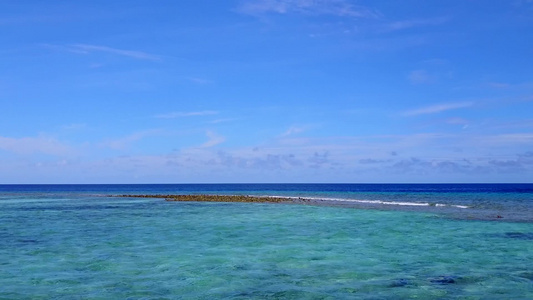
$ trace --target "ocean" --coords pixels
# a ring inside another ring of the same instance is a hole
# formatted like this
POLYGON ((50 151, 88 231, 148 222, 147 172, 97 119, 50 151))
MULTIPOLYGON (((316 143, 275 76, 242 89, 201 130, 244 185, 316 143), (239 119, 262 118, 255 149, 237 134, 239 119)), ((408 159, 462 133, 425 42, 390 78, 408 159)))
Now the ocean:
POLYGON ((533 184, 167 184, 163 185, 0 185, 0 299, 410 299, 533 299, 533 184), (157 198, 115 197, 124 194, 213 194, 271 196, 307 199, 309 204, 172 202, 157 198))

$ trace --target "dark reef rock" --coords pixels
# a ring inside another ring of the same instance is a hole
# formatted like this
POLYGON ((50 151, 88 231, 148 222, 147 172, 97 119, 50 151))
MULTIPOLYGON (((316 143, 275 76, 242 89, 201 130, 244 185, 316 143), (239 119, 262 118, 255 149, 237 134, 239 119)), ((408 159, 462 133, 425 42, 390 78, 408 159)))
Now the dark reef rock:
POLYGON ((235 195, 161 195, 119 195, 118 197, 148 198, 163 198, 167 201, 175 201, 198 202, 255 202, 260 203, 264 202, 273 203, 285 203, 299 201, 303 201, 288 198, 276 197, 257 196, 235 195))

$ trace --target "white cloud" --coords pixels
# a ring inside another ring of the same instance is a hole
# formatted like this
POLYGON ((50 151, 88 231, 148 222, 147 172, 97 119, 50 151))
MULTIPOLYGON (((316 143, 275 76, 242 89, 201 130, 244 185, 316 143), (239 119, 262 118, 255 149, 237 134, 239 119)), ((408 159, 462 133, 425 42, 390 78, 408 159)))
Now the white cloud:
POLYGON ((458 125, 467 125, 471 122, 467 120, 462 118, 454 117, 455 118, 450 118, 445 121, 447 124, 458 125))
POLYGON ((59 156, 67 154, 72 152, 71 148, 63 143, 53 138, 43 136, 33 137, 13 138, 0 136, 0 149, 15 153, 24 155, 31 154, 40 153, 59 156))
POLYGON ((421 19, 416 19, 400 21, 390 23, 385 26, 385 30, 388 31, 394 31, 407 29, 415 27, 432 26, 439 25, 444 23, 449 19, 445 17, 437 17, 439 18, 421 19))
POLYGON ((481 136, 474 138, 479 142, 488 145, 513 146, 522 144, 529 145, 533 146, 533 133, 506 133, 508 134, 493 135, 485 136, 481 136))
POLYGON ((160 56, 149 54, 145 52, 131 50, 127 50, 108 47, 99 45, 79 44, 72 44, 67 47, 69 51, 82 54, 88 54, 92 52, 102 52, 109 53, 132 58, 144 60, 160 60, 160 56))
POLYGON ((291 127, 286 131, 282 134, 281 133, 281 137, 285 137, 297 134, 303 132, 305 129, 301 127, 293 127, 295 126, 291 127))
POLYGON ((209 123, 214 124, 224 123, 228 122, 232 122, 240 119, 238 118, 220 118, 222 119, 218 119, 210 121, 209 123))
POLYGON ((155 130, 148 130, 136 132, 127 136, 117 139, 106 142, 104 145, 112 149, 117 150, 123 149, 130 145, 131 143, 144 139, 144 138, 160 134, 162 130, 153 129, 155 130))
POLYGON ((458 102, 456 103, 446 103, 440 104, 424 107, 409 111, 405 112, 404 115, 409 116, 415 116, 427 114, 431 114, 440 113, 445 111, 463 108, 469 107, 473 106, 474 102, 458 102))
POLYGON ((444 120, 446 121, 444 122, 451 125, 462 125, 463 130, 464 129, 467 129, 469 126, 471 122, 470 121, 463 118, 455 117, 444 120))
POLYGON ((211 131, 207 131, 206 134, 207 138, 208 136, 208 141, 201 145, 201 148, 209 148, 222 143, 226 140, 226 138, 215 133, 211 131))
MULTIPOLYGON (((55 182, 199 182, 214 181, 239 182, 292 181, 296 179, 304 181, 318 181, 361 180, 367 182, 398 181, 487 180, 522 181, 533 172, 532 134, 520 133, 498 135, 476 136, 432 134, 315 138, 298 139, 300 143, 284 143, 286 139, 260 145, 260 149, 250 146, 233 148, 229 147, 212 147, 224 142, 225 138, 212 131, 205 131, 206 141, 202 146, 179 149, 167 154, 154 155, 144 154, 131 156, 125 155, 95 159, 84 158, 75 160, 60 157, 55 161, 35 161, 28 163, 27 159, 0 159, 0 181, 21 182, 49 180, 55 182), (501 172, 507 172, 504 178, 501 172)), ((122 139, 126 142, 144 138, 141 132, 122 139)), ((7 143, 4 137, 0 142, 4 149, 7 143)))
POLYGON ((238 11, 242 13, 254 15, 266 13, 276 13, 280 14, 297 13, 323 15, 332 15, 350 17, 356 17, 360 18, 365 17, 374 17, 378 16, 378 13, 362 6, 357 6, 346 0, 247 0, 249 1, 244 1, 238 9, 238 11))
POLYGON ((207 111, 184 112, 173 112, 162 114, 157 115, 154 117, 158 118, 167 119, 183 117, 201 116, 214 115, 218 114, 220 112, 209 110, 205 110, 207 111))

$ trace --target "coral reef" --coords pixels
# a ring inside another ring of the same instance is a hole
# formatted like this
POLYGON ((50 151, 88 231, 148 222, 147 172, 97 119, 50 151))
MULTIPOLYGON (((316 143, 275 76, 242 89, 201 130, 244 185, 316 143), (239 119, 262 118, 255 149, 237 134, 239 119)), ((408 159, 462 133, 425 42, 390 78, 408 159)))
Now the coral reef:
POLYGON ((118 197, 150 198, 163 198, 167 201, 176 201, 199 202, 246 202, 259 203, 263 202, 274 203, 291 203, 295 202, 294 199, 278 197, 260 196, 236 195, 159 195, 119 195, 118 197))

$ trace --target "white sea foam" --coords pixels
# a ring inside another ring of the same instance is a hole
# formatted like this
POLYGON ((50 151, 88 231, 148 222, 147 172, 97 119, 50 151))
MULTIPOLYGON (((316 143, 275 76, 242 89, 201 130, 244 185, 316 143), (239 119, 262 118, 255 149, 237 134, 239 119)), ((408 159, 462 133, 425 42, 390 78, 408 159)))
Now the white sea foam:
POLYGON ((469 206, 459 205, 450 205, 450 206, 459 208, 463 208, 464 209, 469 208, 469 206))
POLYGON ((426 202, 415 202, 395 201, 373 200, 357 199, 335 198, 310 197, 305 197, 283 196, 266 196, 269 197, 283 198, 297 200, 320 201, 350 202, 355 203, 369 204, 386 205, 409 206, 424 206, 447 207, 452 207, 465 209, 470 207, 462 205, 443 204, 439 203, 435 204, 431 204, 426 202))

